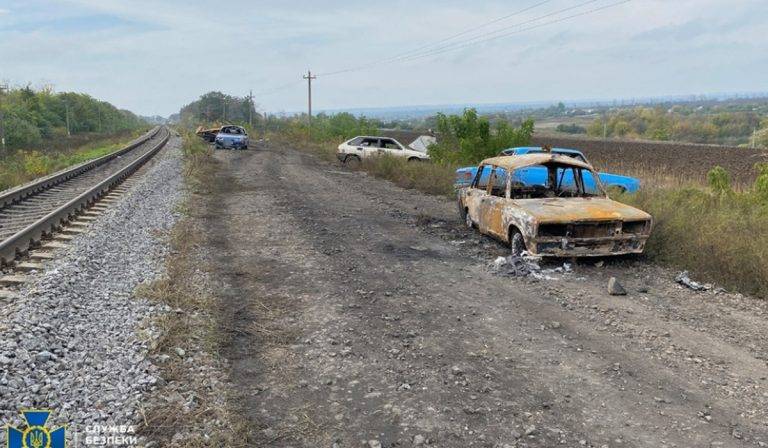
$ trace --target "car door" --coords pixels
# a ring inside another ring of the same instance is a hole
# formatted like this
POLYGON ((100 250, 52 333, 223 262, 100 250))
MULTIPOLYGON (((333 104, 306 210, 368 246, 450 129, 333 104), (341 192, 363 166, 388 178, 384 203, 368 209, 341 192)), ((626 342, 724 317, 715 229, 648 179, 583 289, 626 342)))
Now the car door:
POLYGON ((506 169, 499 167, 494 167, 490 175, 486 190, 486 194, 482 199, 480 203, 480 217, 479 227, 482 232, 502 239, 506 237, 506 233, 503 223, 503 209, 507 200, 509 182, 506 169))
POLYGON ((393 139, 389 138, 380 138, 380 144, 381 152, 395 156, 401 157, 405 156, 405 152, 403 147, 399 143, 393 139))
POLYGON ((379 139, 366 137, 367 138, 363 138, 359 145, 355 147, 355 154, 363 158, 368 158, 378 154, 379 148, 379 139))
POLYGON ((488 180, 492 167, 488 165, 481 165, 477 170, 475 175, 466 191, 465 198, 465 205, 468 211, 469 218, 480 228, 481 214, 481 205, 484 199, 487 195, 487 186, 488 180))

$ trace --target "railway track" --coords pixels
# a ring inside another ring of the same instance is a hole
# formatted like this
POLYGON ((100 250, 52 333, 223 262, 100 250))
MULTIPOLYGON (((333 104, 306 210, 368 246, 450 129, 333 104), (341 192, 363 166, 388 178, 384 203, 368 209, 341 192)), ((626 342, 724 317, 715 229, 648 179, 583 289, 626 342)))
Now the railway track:
POLYGON ((18 256, 27 253, 29 249, 39 245, 41 239, 52 234, 84 211, 102 197, 116 187, 159 151, 170 138, 170 132, 165 126, 156 128, 135 140, 123 149, 99 158, 40 179, 31 183, 0 193, 0 266, 11 265, 18 256))

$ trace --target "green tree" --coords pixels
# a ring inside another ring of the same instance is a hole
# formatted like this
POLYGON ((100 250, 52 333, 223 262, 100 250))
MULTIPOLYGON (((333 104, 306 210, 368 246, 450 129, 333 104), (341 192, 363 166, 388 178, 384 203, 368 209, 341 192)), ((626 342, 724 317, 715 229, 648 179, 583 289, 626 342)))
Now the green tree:
POLYGON ((719 166, 715 166, 708 172, 707 177, 709 187, 717 194, 726 194, 732 192, 730 174, 723 168, 719 166))
POLYGON ((428 151, 431 158, 438 163, 449 163, 466 164, 475 163, 485 158, 497 155, 502 149, 529 144, 534 130, 534 123, 531 119, 524 121, 519 128, 515 128, 505 121, 499 121, 492 127, 487 117, 480 117, 475 109, 465 109, 463 115, 437 115, 437 128, 441 142, 431 146, 428 151))

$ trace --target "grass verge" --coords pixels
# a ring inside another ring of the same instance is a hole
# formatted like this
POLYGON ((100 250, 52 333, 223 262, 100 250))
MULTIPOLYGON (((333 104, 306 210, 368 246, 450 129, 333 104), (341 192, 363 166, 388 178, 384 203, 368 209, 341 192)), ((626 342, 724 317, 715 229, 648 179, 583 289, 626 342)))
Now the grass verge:
POLYGON ((227 398, 226 363, 218 354, 223 337, 218 329, 216 317, 217 303, 205 274, 201 269, 197 250, 203 243, 204 234, 187 211, 193 204, 195 193, 205 193, 204 186, 216 168, 211 150, 192 133, 182 131, 183 166, 186 184, 190 194, 182 208, 183 215, 170 234, 171 255, 167 258, 165 276, 140 288, 136 296, 166 304, 170 311, 155 323, 161 329, 161 336, 155 343, 150 355, 157 361, 164 381, 150 401, 151 405, 143 411, 142 435, 161 446, 210 447, 245 447, 242 436, 246 431, 245 424, 229 406, 227 398))
MULTIPOLYGON (((387 155, 367 159, 361 164, 360 169, 374 176, 388 180, 403 188, 414 189, 430 194, 455 198, 454 182, 457 166, 449 164, 440 164, 429 162, 409 162, 403 158, 387 155)), ((290 140, 290 145, 299 149, 317 154, 326 161, 336 161, 336 149, 337 143, 328 142, 322 143, 308 143, 304 141, 297 141, 290 140)))
POLYGON ((762 298, 768 297, 768 201, 751 191, 718 194, 701 187, 661 188, 643 190, 633 195, 622 194, 616 199, 647 211, 654 217, 655 227, 644 254, 651 260, 683 270, 690 270, 700 279, 716 282, 726 287, 762 298))
POLYGON ((145 131, 136 131, 134 132, 124 132, 86 144, 70 151, 54 151, 20 150, 15 152, 0 159, 0 190, 4 190, 30 181, 34 179, 102 156, 118 150, 145 131))
MULTIPOLYGON (((644 254, 646 259, 680 270, 688 270, 703 281, 713 281, 733 290, 763 298, 768 297, 768 171, 762 174, 752 188, 740 186, 735 192, 728 184, 724 189, 710 188, 700 183, 655 169, 625 167, 628 172, 638 175, 648 187, 635 194, 619 194, 615 199, 647 211, 654 217, 655 227, 644 254)), ((456 166, 427 163, 410 163, 400 158, 384 156, 365 161, 360 168, 375 176, 389 180, 402 187, 416 189, 426 193, 454 198, 455 192, 453 186, 456 166)), ((291 142, 292 146, 318 154, 326 160, 335 160, 335 143, 291 142)))

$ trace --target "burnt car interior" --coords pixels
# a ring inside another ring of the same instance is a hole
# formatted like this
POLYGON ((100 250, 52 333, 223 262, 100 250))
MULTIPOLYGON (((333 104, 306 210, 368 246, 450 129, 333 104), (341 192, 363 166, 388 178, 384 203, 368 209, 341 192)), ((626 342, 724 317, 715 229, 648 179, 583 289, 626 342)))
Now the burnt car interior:
MULTIPOLYGON (((570 198, 585 197, 601 197, 606 195, 600 187, 595 175, 588 169, 555 162, 519 168, 512 172, 510 187, 510 199, 570 198), (526 182, 521 181, 525 178, 526 182)), ((503 168, 484 165, 479 169, 473 182, 474 188, 487 190, 488 194, 503 198, 507 197, 506 192, 507 171, 503 168)))
POLYGON ((230 126, 232 127, 228 127, 222 128, 221 133, 235 135, 244 135, 245 133, 244 129, 234 126, 230 126))

